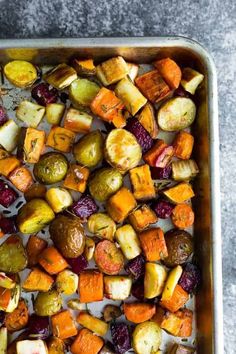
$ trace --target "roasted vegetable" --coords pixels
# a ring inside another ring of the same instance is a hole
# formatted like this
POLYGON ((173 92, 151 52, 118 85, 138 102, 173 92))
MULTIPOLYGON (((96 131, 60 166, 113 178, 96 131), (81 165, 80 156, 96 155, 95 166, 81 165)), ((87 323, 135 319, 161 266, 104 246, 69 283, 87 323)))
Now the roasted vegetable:
POLYGON ((93 59, 84 59, 82 60, 78 59, 74 59, 73 62, 73 66, 79 75, 84 76, 92 76, 96 74, 96 67, 94 66, 93 59))
POLYGON ((138 116, 138 120, 145 129, 150 135, 152 139, 156 139, 157 137, 158 132, 158 128, 157 124, 154 110, 151 104, 149 103, 147 103, 143 108, 138 116))
POLYGON ((7 352, 7 345, 8 341, 7 334, 7 328, 5 327, 1 327, 0 330, 0 353, 2 354, 6 354, 7 352))
POLYGON ((122 311, 121 311, 120 307, 113 305, 108 304, 108 305, 105 306, 103 310, 103 317, 105 321, 106 322, 110 322, 115 319, 120 317, 122 315, 122 311))
MULTIPOLYGON (((6 315, 5 320, 5 325, 7 329, 9 332, 13 332, 18 331, 26 327, 28 322, 29 317, 28 308, 25 301, 22 299, 21 299, 18 304, 17 308, 12 312, 6 315)), ((0 342, 1 344, 1 340, 0 342)), ((1 354, 1 350, 0 352, 1 354)))
POLYGON ((65 128, 72 131, 76 133, 88 133, 90 130, 92 124, 93 118, 92 116, 87 113, 70 107, 66 114, 64 121, 64 128, 65 128))
POLYGON ((158 219, 155 213, 148 205, 144 204, 145 205, 141 205, 137 210, 136 208, 133 212, 129 214, 129 221, 136 231, 141 231, 144 229, 145 229, 152 224, 156 223, 158 219))
POLYGON ((83 195, 78 201, 74 202, 70 209, 76 216, 80 218, 81 222, 85 222, 91 215, 97 212, 98 208, 98 207, 93 199, 88 195, 83 195))
POLYGON ((50 72, 46 73, 44 77, 45 81, 54 87, 59 90, 61 90, 70 85, 73 81, 77 79, 77 74, 75 70, 71 67, 66 64, 62 63, 64 64, 60 64, 51 70, 50 72))
POLYGON ((146 321, 136 326, 132 336, 133 336, 133 345, 134 349, 137 354, 149 354, 156 353, 158 350, 161 344, 161 330, 160 328, 155 322, 151 321, 146 321))
POLYGON ((56 337, 51 337, 47 343, 48 350, 48 354, 65 354, 65 345, 64 341, 56 337))
POLYGON ((8 120, 7 122, 0 127, 0 144, 3 148, 9 152, 13 151, 16 147, 18 142, 18 138, 20 133, 20 127, 12 120, 8 120))
POLYGON ((95 166, 102 160, 103 156, 103 138, 101 132, 97 130, 83 136, 76 144, 74 147, 74 154, 75 158, 79 164, 80 163, 82 166, 93 167, 95 166))
POLYGON ((178 203, 182 203, 195 196, 194 192, 190 184, 185 182, 181 182, 183 183, 180 183, 163 191, 163 193, 171 202, 178 203))
POLYGON ((70 130, 57 126, 53 126, 51 129, 47 138, 46 145, 60 151, 65 152, 70 152, 75 139, 75 133, 70 130))
POLYGON ((9 217, 7 218, 0 215, 0 238, 6 234, 12 234, 18 232, 18 229, 16 223, 16 218, 14 217, 9 217))
POLYGON ((116 229, 116 225, 114 221, 106 214, 102 213, 96 213, 92 215, 91 215, 88 220, 88 228, 90 232, 101 238, 107 239, 111 241, 113 240, 116 229))
POLYGON ((176 285, 177 285, 180 278, 183 270, 181 266, 179 265, 178 265, 169 272, 167 280, 162 294, 162 298, 164 301, 168 301, 172 296, 174 292, 176 285))
POLYGON ((159 261, 160 259, 164 260, 163 259, 168 256, 168 254, 164 236, 164 234, 161 228, 150 228, 150 229, 143 231, 139 234, 140 243, 147 261, 159 261))
POLYGON ((51 246, 51 247, 46 248, 41 254, 39 258, 39 264, 50 274, 56 274, 62 271, 66 268, 68 267, 68 263, 66 261, 62 256, 57 250, 55 247, 51 246))
POLYGON ((176 266, 176 265, 185 263, 189 258, 191 255, 193 251, 193 240, 191 235, 187 232, 186 231, 173 229, 173 230, 168 231, 165 235, 165 239, 168 252, 168 257, 164 258, 164 262, 167 266, 172 267, 176 266))
POLYGON ((11 313, 17 308, 20 296, 21 288, 20 290, 20 285, 16 284, 16 285, 13 289, 9 289, 1 288, 0 286, 0 311, 3 311, 7 313, 11 313))
POLYGON ((31 92, 32 99, 33 98, 34 98, 38 104, 43 106, 47 106, 47 104, 55 103, 56 102, 58 97, 58 93, 56 89, 51 87, 46 83, 41 83, 35 86, 34 86, 31 92))
POLYGON ((160 305, 165 308, 172 312, 176 312, 177 311, 184 306, 189 299, 189 294, 184 290, 183 290, 181 286, 177 284, 170 298, 165 300, 165 299, 162 298, 160 302, 160 305))
POLYGON ((25 192, 30 188, 33 183, 33 178, 31 173, 30 170, 23 166, 19 167, 16 168, 16 169, 12 171, 8 177, 10 181, 14 186, 16 188, 20 191, 24 193, 25 192))
POLYGON ((158 198, 153 204, 153 209, 158 217, 162 219, 165 219, 171 216, 172 212, 173 212, 174 206, 173 204, 165 200, 158 198))
POLYGON ((77 336, 72 344, 70 349, 71 349, 72 354, 83 354, 87 352, 87 353, 92 354, 98 354, 103 346, 104 343, 102 339, 90 331, 90 330, 84 328, 79 331, 77 336))
POLYGON ((129 330, 127 324, 123 323, 112 323, 111 326, 111 335, 113 343, 115 348, 115 352, 118 354, 123 354, 130 350, 131 348, 131 342, 129 330))
POLYGON ((153 179, 169 179, 171 176, 172 170, 171 165, 165 165, 167 166, 163 168, 155 167, 151 167, 151 175, 153 179))
POLYGON ((156 142, 152 148, 147 152, 145 154, 143 157, 145 161, 146 162, 151 166, 153 167, 164 168, 167 166, 171 159, 174 154, 174 150, 172 146, 168 146, 163 140, 157 138, 156 142))
POLYGON ((140 76, 139 76, 135 79, 135 83, 146 98, 153 103, 156 103, 168 96, 170 92, 170 88, 169 87, 161 76, 157 70, 152 70, 140 76))
POLYGON ((124 59, 120 56, 118 56, 107 60, 96 67, 96 73, 98 77, 101 81, 104 86, 107 86, 117 82, 124 78, 129 72, 129 68, 127 64, 124 59))
POLYGON ((73 201, 71 194, 65 189, 60 187, 53 187, 55 188, 51 188, 46 192, 46 196, 45 196, 47 201, 55 213, 59 213, 63 211, 65 209, 72 205, 73 201))
POLYGON ((18 195, 14 189, 10 187, 7 183, 1 180, 0 181, 0 203, 3 207, 7 208, 11 206, 16 200, 18 197, 18 195))
POLYGON ((130 170, 129 173, 135 199, 138 200, 146 200, 155 198, 156 194, 153 181, 151 177, 150 169, 148 165, 146 163, 145 165, 139 166, 130 170))
POLYGON ((138 74, 139 69, 139 65, 137 64, 132 63, 128 62, 130 63, 126 63, 129 69, 128 75, 130 79, 134 82, 134 81, 138 74))
POLYGON ((17 354, 32 354, 36 353, 41 354, 48 354, 46 343, 40 339, 36 339, 38 340, 25 340, 17 342, 16 346, 17 352, 17 354))
POLYGON ((52 331, 53 335, 60 338, 61 339, 66 339, 76 335, 77 334, 77 330, 73 319, 71 315, 69 310, 65 310, 55 314, 51 317, 52 331))
POLYGON ((144 275, 145 269, 145 260, 143 256, 142 255, 138 255, 138 256, 129 261, 125 266, 125 271, 135 279, 137 279, 144 275))
POLYGON ((176 64, 177 63, 168 57, 163 59, 156 61, 153 63, 156 68, 160 74, 166 82, 170 87, 172 89, 177 89, 179 86, 181 79, 182 74, 181 71, 180 67, 176 64))
POLYGON ((89 182, 89 190, 92 197, 101 202, 102 202, 106 201, 109 197, 120 189, 123 183, 123 179, 121 174, 118 170, 111 168, 102 168, 95 172, 92 176, 89 182))
POLYGON ((87 185, 87 181, 89 176, 89 169, 83 166, 81 166, 77 164, 71 164, 69 168, 65 179, 63 185, 66 188, 79 192, 83 193, 85 190, 87 185))
POLYGON ((85 270, 88 266, 89 265, 87 260, 85 256, 82 253, 81 255, 75 258, 67 258, 67 262, 68 262, 71 268, 74 273, 79 274, 85 270))
POLYGON ((135 117, 131 117, 133 118, 128 119, 126 126, 126 130, 127 130, 133 134, 136 138, 138 142, 142 149, 143 154, 144 153, 149 150, 152 146, 153 145, 153 141, 151 137, 147 131, 139 121, 135 117))
POLYGON ((30 63, 26 61, 20 60, 15 60, 8 63, 4 66, 4 73, 8 80, 14 85, 21 88, 24 88, 32 85, 36 80, 38 76, 36 68, 30 63))
POLYGON ((25 197, 26 201, 29 201, 36 198, 44 199, 46 194, 47 189, 46 186, 38 183, 34 183, 34 184, 30 186, 24 194, 24 199, 25 197))
POLYGON ((20 103, 16 110, 16 117, 25 123, 29 126, 34 128, 38 128, 37 127, 41 121, 45 113, 45 107, 42 106, 31 102, 26 100, 25 100, 20 103))
POLYGON ((115 243, 112 242, 108 240, 103 240, 96 245, 94 256, 95 261, 99 269, 104 273, 110 275, 115 275, 119 273, 123 267, 124 265, 124 258, 120 250, 116 247, 115 243))
POLYGON ((186 292, 191 293, 199 286, 201 278, 201 276, 199 268, 195 265, 191 263, 187 263, 184 268, 183 272, 179 280, 179 284, 186 292))
POLYGON ((31 200, 22 206, 19 211, 17 218, 17 223, 18 227, 21 232, 26 234, 35 233, 41 230, 54 219, 55 216, 53 211, 47 203, 42 199, 37 198, 31 200))
POLYGON ((97 318, 84 311, 81 311, 77 317, 77 322, 84 327, 90 330, 96 334, 101 336, 105 336, 108 330, 108 324, 100 319, 97 318))
POLYGON ((194 95, 196 90, 202 81, 203 81, 204 77, 203 75, 195 70, 192 69, 188 67, 183 69, 182 76, 181 84, 184 89, 188 92, 189 92, 193 95, 194 95))
POLYGON ((176 228, 183 229, 187 228, 193 225, 194 221, 194 213, 190 205, 186 204, 180 204, 176 205, 172 212, 172 214, 171 218, 173 223, 176 228))
POLYGON ((124 102, 126 108, 132 115, 133 116, 147 103, 147 100, 129 78, 123 78, 116 86, 115 91, 116 95, 124 102))
POLYGON ((57 290, 61 293, 65 295, 71 295, 75 293, 78 287, 78 275, 74 273, 70 270, 66 269, 67 270, 64 270, 58 274, 56 280, 56 284, 57 290))
POLYGON ((114 347, 111 343, 106 343, 106 345, 104 345, 102 349, 99 353, 100 354, 115 354, 114 347))
POLYGON ((108 201, 107 202, 106 206, 108 214, 112 217, 112 219, 118 223, 123 222, 124 220, 128 215, 136 206, 136 201, 133 195, 126 187, 122 187, 117 193, 110 197, 108 201))
POLYGON ((81 303, 85 303, 104 300, 103 299, 103 274, 95 270, 89 270, 81 273, 79 279, 79 287, 80 301, 81 303))
POLYGON ((46 119, 49 124, 55 125, 59 125, 62 118, 64 114, 65 109, 65 105, 60 103, 51 103, 46 105, 46 119))
POLYGON ((173 345, 169 351, 168 354, 193 354, 195 353, 195 349, 191 347, 179 344, 178 345, 177 343, 173 345))
POLYGON ((55 290, 51 290, 47 292, 39 292, 35 300, 34 305, 34 310, 37 316, 51 316, 56 313, 61 309, 62 304, 62 300, 60 294, 55 290))
POLYGON ((180 161, 180 160, 172 162, 172 176, 174 180, 179 181, 187 181, 195 177, 199 172, 198 166, 197 165, 195 161, 190 159, 191 160, 180 161))
POLYGON ((56 245, 58 249, 62 252, 63 256, 71 258, 75 258, 79 256, 83 253, 85 245, 85 237, 83 228, 78 218, 65 216, 60 214, 50 225, 49 229, 50 235, 53 241, 56 245))
POLYGON ((82 79, 80 78, 72 82, 69 88, 69 96, 72 103, 74 107, 79 108, 81 108, 81 106, 90 106, 91 103, 94 99, 98 92, 99 92, 100 88, 96 83, 87 79, 82 79))
MULTIPOLYGON (((8 177, 11 172, 17 167, 20 166, 21 162, 20 164, 19 158, 18 160, 15 156, 9 156, 5 155, 7 156, 5 157, 0 158, 0 175, 7 177, 8 177)), ((6 153, 7 155, 7 152, 6 153)))
POLYGON ((40 160, 35 164, 33 172, 36 179, 41 183, 48 184, 52 184, 60 182, 65 176, 67 172, 68 167, 68 163, 66 157, 60 153, 53 152, 49 152, 41 156, 40 160))
POLYGON ((84 255, 87 261, 89 261, 93 258, 95 249, 95 244, 94 240, 90 237, 86 237, 84 253, 84 255))
POLYGON ((35 235, 31 235, 28 240, 26 247, 26 250, 28 258, 28 266, 33 266, 37 264, 39 256, 43 250, 47 247, 47 241, 44 240, 35 235))
POLYGON ((33 128, 27 128, 25 136, 23 150, 24 148, 24 161, 30 163, 36 163, 38 162, 40 157, 44 150, 45 142, 45 137, 46 135, 44 131, 35 129, 33 128))
POLYGON ((161 129, 165 131, 174 131, 183 129, 189 127, 193 122, 195 118, 196 114, 196 107, 194 103, 190 98, 180 97, 176 97, 170 99, 163 104, 160 108, 157 115, 158 123, 161 129))
POLYGON ((115 300, 124 300, 129 297, 131 289, 132 283, 132 281, 130 277, 126 276, 120 276, 116 275, 114 276, 105 276, 104 279, 104 288, 105 296, 110 299, 115 300))
POLYGON ((194 143, 194 136, 189 133, 184 131, 180 131, 176 136, 173 142, 174 153, 176 157, 180 158, 181 159, 188 160, 190 157, 191 156, 194 143))
POLYGON ((26 268, 27 264, 27 256, 20 237, 16 235, 11 235, 1 244, 0 249, 0 271, 2 271, 8 273, 17 273, 21 271, 26 268))
POLYGON ((33 268, 35 269, 32 269, 28 276, 26 278, 22 285, 22 288, 26 291, 40 291, 45 292, 49 291, 52 286, 53 282, 54 284, 54 279, 46 273, 42 271, 38 268, 33 268))
POLYGON ((156 308, 155 304, 147 303, 124 303, 123 307, 125 316, 128 321, 135 323, 141 323, 150 320, 153 316, 155 314, 156 308))
POLYGON ((0 126, 1 126, 8 121, 8 117, 6 113, 4 108, 2 108, 4 107, 0 105, 0 126))
POLYGON ((127 224, 122 226, 116 230, 115 237, 119 244, 123 253, 128 260, 132 259, 139 255, 141 253, 140 242, 139 244, 139 239, 135 231, 132 227, 131 225, 127 224))
POLYGON ((0 287, 7 289, 11 289, 15 287, 16 283, 16 282, 4 273, 2 272, 0 272, 0 287))
POLYGON ((145 265, 145 269, 144 288, 144 294, 145 298, 150 299, 160 295, 162 292, 165 282, 167 275, 167 271, 166 273, 165 267, 159 264, 147 262, 145 265))

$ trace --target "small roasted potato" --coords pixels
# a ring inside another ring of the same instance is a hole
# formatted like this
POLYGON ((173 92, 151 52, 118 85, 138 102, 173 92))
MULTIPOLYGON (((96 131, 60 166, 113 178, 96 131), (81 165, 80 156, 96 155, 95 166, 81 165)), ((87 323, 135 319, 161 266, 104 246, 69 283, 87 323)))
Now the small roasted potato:
POLYGON ((21 271, 26 268, 27 264, 27 255, 21 239, 19 236, 15 235, 11 235, 1 244, 0 249, 0 271, 6 272, 9 273, 17 273, 21 271))
POLYGON ((22 206, 19 211, 17 218, 18 227, 21 232, 26 234, 35 233, 41 230, 55 218, 55 214, 51 208, 46 202, 46 201, 42 199, 37 198, 31 200, 22 206))
POLYGON ((126 130, 122 129, 113 129, 108 135, 106 139, 105 146, 105 158, 110 165, 118 170, 122 173, 124 173, 133 168, 137 166, 142 157, 142 153, 141 148, 136 139, 134 135, 126 130))
POLYGON ((73 81, 69 88, 69 97, 74 107, 79 109, 84 106, 89 107, 91 103, 99 91, 100 90, 100 86, 94 82, 87 79, 83 79, 79 78, 77 80, 73 81))
POLYGON ((77 79, 77 74, 74 68, 71 67, 64 63, 63 63, 61 64, 60 64, 44 75, 44 77, 45 81, 54 87, 59 90, 61 90, 69 86, 73 81, 77 79))
POLYGON ((38 183, 35 183, 31 185, 24 194, 26 201, 29 201, 35 198, 41 198, 43 199, 45 197, 47 189, 46 186, 38 183))
POLYGON ((181 161, 180 160, 176 161, 173 161, 171 165, 172 169, 172 178, 177 181, 187 181, 193 178, 199 173, 199 169, 195 161, 191 159, 187 160, 181 161))
POLYGON ((137 354, 152 354, 158 352, 158 350, 161 344, 162 335, 161 334, 161 328, 155 322, 151 321, 147 321, 142 323, 141 323, 136 326, 132 336, 133 336, 133 345, 134 349, 137 354))
POLYGON ((29 101, 25 100, 20 103, 16 110, 16 117, 25 123, 30 127, 37 128, 37 127, 41 121, 45 113, 45 107, 29 101))
POLYGON ((174 267, 178 265, 180 265, 186 262, 190 257, 193 251, 193 238, 187 231, 181 230, 173 229, 168 231, 165 235, 165 239, 168 252, 168 256, 163 260, 166 266, 170 267, 174 267))
POLYGON ((38 76, 37 70, 34 65, 26 61, 20 60, 15 60, 10 62, 4 66, 4 73, 7 78, 13 85, 21 88, 25 88, 32 85, 36 80, 38 76))
POLYGON ((72 64, 75 69, 77 72, 79 76, 83 76, 87 77, 88 76, 92 76, 96 74, 96 68, 94 65, 93 59, 74 59, 72 64))
POLYGON ((172 296, 175 288, 182 274, 183 270, 181 266, 179 265, 172 269, 168 275, 168 276, 162 295, 162 300, 167 301, 165 300, 169 300, 172 296))
POLYGON ((37 340, 24 340, 17 342, 16 346, 17 354, 32 354, 36 353, 41 354, 48 354, 48 352, 46 344, 43 340, 39 339, 35 339, 37 340))
POLYGON ((114 221, 106 214, 102 213, 96 213, 92 215, 91 215, 88 220, 88 228, 90 232, 101 238, 110 240, 111 241, 113 240, 116 229, 116 225, 114 221))
POLYGON ((63 340, 57 337, 51 337, 47 343, 48 350, 48 354, 65 354, 65 344, 63 340))
POLYGON ((73 201, 72 197, 68 190, 65 189, 60 187, 53 187, 55 188, 50 188, 46 193, 46 199, 49 204, 55 213, 59 213, 71 205, 72 205, 73 201))
POLYGON ((116 275, 118 276, 105 276, 104 279, 104 291, 107 298, 114 300, 124 300, 129 297, 131 289, 132 283, 132 279, 128 276, 120 276, 116 275))
POLYGON ((128 260, 132 259, 139 255, 141 252, 140 244, 139 239, 135 231, 131 225, 127 224, 122 226, 116 230, 115 237, 119 244, 123 253, 128 260))
POLYGON ((96 67, 96 73, 98 77, 101 81, 104 86, 107 86, 115 83, 119 81, 125 77, 129 72, 129 68, 127 64, 124 59, 120 56, 116 57, 114 57, 109 59, 104 62, 103 62, 96 67))
POLYGON ((56 284, 57 290, 61 293, 65 295, 71 295, 75 293, 78 287, 78 281, 79 279, 77 274, 68 269, 66 269, 59 273, 56 278, 56 284))
POLYGON ((94 258, 97 265, 100 270, 104 273, 110 275, 115 275, 119 273, 123 267, 124 265, 124 259, 123 255, 120 250, 116 247, 115 243, 112 242, 108 240, 104 240, 100 242, 99 242, 96 247, 95 249, 94 258))
POLYGON ((149 103, 147 103, 142 109, 140 112, 140 113, 137 118, 142 125, 147 131, 150 135, 152 139, 156 139, 157 137, 158 132, 158 128, 157 124, 154 110, 153 106, 149 103))
POLYGON ((39 292, 35 300, 34 305, 34 310, 37 316, 51 316, 56 313, 61 309, 62 303, 62 299, 60 294, 55 290, 51 290, 47 292, 39 292))
POLYGON ((147 262, 145 265, 144 289, 144 294, 145 298, 150 299, 160 295, 162 292, 167 276, 167 272, 165 269, 165 267, 159 264, 147 262))
POLYGON ((187 67, 183 69, 182 73, 182 77, 181 84, 184 89, 188 92, 189 92, 193 95, 194 95, 196 90, 202 81, 203 81, 204 77, 202 74, 191 68, 187 67))
POLYGON ((92 116, 85 112, 73 108, 69 108, 69 109, 66 114, 64 121, 64 128, 68 129, 76 133, 88 133, 90 130, 92 124, 93 118, 92 116))
POLYGON ((135 208, 137 204, 135 199, 133 195, 130 191, 130 190, 125 187, 122 187, 117 193, 110 197, 108 201, 107 200, 106 208, 108 213, 112 218, 115 222, 120 223, 124 221, 131 211, 135 208))
POLYGON ((8 120, 7 122, 0 127, 0 143, 3 148, 9 152, 13 151, 16 147, 18 142, 18 138, 20 134, 20 130, 21 128, 12 120, 8 120))
POLYGON ((92 167, 94 167, 102 160, 103 156, 103 137, 100 131, 96 130, 85 135, 75 144, 73 153, 77 162, 83 166, 92 167))
POLYGON ((193 354, 195 353, 195 349, 191 347, 175 343, 170 349, 168 352, 168 354, 193 354))
POLYGON ((64 114, 65 109, 65 105, 60 103, 50 103, 46 105, 46 119, 49 124, 55 125, 59 125, 62 118, 64 114))
POLYGON ((90 237, 86 237, 85 244, 84 255, 87 261, 89 261, 93 258, 95 249, 95 241, 90 237))
POLYGON ((196 114, 196 107, 194 103, 190 98, 182 97, 176 97, 168 100, 161 106, 157 114, 157 118, 159 126, 162 130, 171 132, 187 128, 192 124, 195 118, 196 114))
POLYGON ((105 336, 109 328, 107 323, 102 320, 91 315, 85 311, 81 311, 78 315, 76 320, 79 324, 95 333, 96 334, 101 336, 105 336))
POLYGON ((113 305, 108 304, 108 305, 105 306, 103 310, 103 317, 105 321, 106 322, 110 322, 115 319, 120 317, 122 315, 122 311, 121 311, 120 307, 113 305))

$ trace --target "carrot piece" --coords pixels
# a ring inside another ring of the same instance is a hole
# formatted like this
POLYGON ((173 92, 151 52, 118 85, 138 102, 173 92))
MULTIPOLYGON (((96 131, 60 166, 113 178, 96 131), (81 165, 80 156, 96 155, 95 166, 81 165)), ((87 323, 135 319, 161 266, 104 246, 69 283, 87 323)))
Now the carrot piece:
POLYGON ((6 289, 2 287, 0 287, 0 309, 3 311, 5 311, 7 308, 10 302, 12 293, 10 289, 6 289))
POLYGON ((39 160, 40 156, 43 152, 45 145, 45 141, 46 135, 45 131, 38 130, 34 128, 29 127, 28 129, 27 127, 24 143, 24 148, 23 146, 24 152, 24 160, 29 163, 37 163, 39 160))
POLYGON ((70 166, 63 184, 65 188, 71 189, 79 192, 83 194, 86 188, 87 182, 89 175, 90 172, 88 168, 75 164, 71 164, 70 166))
POLYGON ((44 250, 39 257, 39 264, 50 274, 56 274, 68 267, 68 263, 66 261, 62 256, 57 250, 55 247, 49 247, 44 250))
POLYGON ((164 58, 153 63, 156 68, 160 74, 164 79, 169 86, 173 89, 177 89, 180 83, 182 74, 181 71, 180 67, 176 64, 176 62, 169 58, 164 58))
POLYGON ((161 300, 160 305, 172 312, 176 312, 177 311, 182 307, 183 307, 185 303, 189 300, 189 295, 181 286, 177 284, 172 295, 170 299, 166 300, 161 300))
POLYGON ((35 183, 31 185, 24 194, 25 199, 28 201, 35 198, 40 198, 44 199, 46 194, 47 189, 46 186, 38 183, 35 183))
POLYGON ((74 142, 76 134, 73 132, 67 129, 57 126, 53 126, 51 129, 47 138, 46 145, 63 152, 70 152, 72 146, 74 142))
POLYGON ((80 302, 85 303, 104 300, 103 299, 103 274, 95 270, 88 270, 90 271, 85 271, 80 274, 79 281, 79 286, 80 302))
POLYGON ((125 316, 126 316, 127 320, 128 320, 134 323, 139 323, 150 320, 156 312, 156 308, 155 304, 143 303, 124 303, 123 307, 125 316))
POLYGON ((77 334, 77 330, 73 319, 69 310, 65 310, 56 314, 51 317, 52 329, 53 335, 60 338, 61 339, 65 339, 76 335, 77 334))
POLYGON ((159 228, 152 228, 141 232, 139 235, 140 242, 147 261, 157 261, 164 258, 168 256, 168 253, 166 245, 163 231, 159 228))
POLYGON ((0 175, 2 175, 6 177, 8 177, 12 171, 19 167, 21 163, 20 162, 16 157, 12 156, 8 157, 5 158, 1 159, 0 160, 0 175))
POLYGON ((54 282, 54 280, 51 276, 37 268, 34 268, 29 274, 22 285, 23 289, 25 289, 27 291, 38 291, 45 292, 49 291, 51 287, 54 282))
POLYGON ((180 131, 176 136, 173 143, 174 150, 175 152, 175 156, 181 159, 183 159, 185 160, 190 158, 192 153, 194 142, 194 137, 189 133, 184 131, 180 131))
POLYGON ((9 332, 13 332, 18 331, 26 327, 29 317, 28 308, 25 301, 22 299, 21 299, 18 304, 17 308, 11 313, 7 314, 5 318, 5 325, 7 329, 9 332))
POLYGON ((155 167, 156 166, 155 162, 156 163, 157 158, 163 151, 167 146, 167 145, 163 140, 159 139, 158 138, 152 148, 145 153, 143 157, 144 161, 148 163, 151 166, 155 167))
POLYGON ((79 331, 79 332, 75 340, 72 344, 71 346, 71 350, 72 354, 82 354, 86 353, 91 354, 98 354, 102 347, 104 343, 102 339, 89 330, 84 328, 79 331))
POLYGON ((42 251, 46 248, 48 244, 47 241, 44 240, 35 235, 31 235, 28 241, 26 246, 26 250, 28 257, 28 266, 30 267, 36 265, 38 262, 39 255, 40 255, 42 251))
POLYGON ((92 102, 90 106, 92 112, 100 117, 105 121, 112 122, 115 117, 117 118, 118 112, 124 108, 124 105, 118 97, 116 97, 115 93, 112 91, 104 87, 102 87, 92 102))
POLYGON ((15 187, 23 193, 27 191, 33 183, 33 178, 31 173, 27 168, 22 166, 23 167, 18 167, 14 170, 13 170, 9 176, 9 179, 15 187))
POLYGON ((136 201, 133 195, 130 190, 125 187, 122 187, 121 189, 112 196, 108 200, 106 205, 108 214, 112 217, 112 219, 118 223, 123 222, 124 220, 128 215, 136 206, 136 201))
POLYGON ((170 89, 157 70, 153 70, 151 71, 146 73, 140 76, 135 79, 135 82, 137 86, 146 98, 147 98, 153 103, 159 102, 161 100, 166 97, 170 93, 170 89))
POLYGON ((123 115, 121 110, 119 111, 117 111, 117 115, 114 115, 112 122, 116 128, 121 128, 125 127, 126 123, 126 119, 123 115))
POLYGON ((174 225, 176 227, 180 229, 184 229, 189 227, 193 225, 194 221, 194 213, 190 205, 186 204, 182 203, 184 204, 180 204, 176 205, 172 212, 171 218, 174 225))

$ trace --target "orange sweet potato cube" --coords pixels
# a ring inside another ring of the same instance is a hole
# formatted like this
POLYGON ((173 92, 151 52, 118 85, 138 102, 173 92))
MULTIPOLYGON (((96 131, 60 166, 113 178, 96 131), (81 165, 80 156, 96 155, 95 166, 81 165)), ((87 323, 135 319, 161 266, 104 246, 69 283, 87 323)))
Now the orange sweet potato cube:
POLYGON ((66 177, 64 181, 64 187, 73 190, 77 191, 83 194, 86 188, 88 178, 90 173, 89 169, 83 166, 81 166, 77 164, 71 164, 67 173, 66 177))
POLYGON ((63 152, 70 152, 71 149, 75 139, 75 133, 67 129, 57 126, 53 126, 50 131, 48 136, 47 139, 46 145, 63 152))
POLYGON ((136 201, 133 195, 130 190, 125 187, 122 187, 121 189, 108 199, 106 207, 108 213, 112 218, 115 222, 119 223, 124 221, 124 220, 128 215, 136 206, 136 201))
POLYGON ((69 310, 65 310, 56 314, 51 317, 52 329, 53 334, 55 337, 59 337, 61 339, 65 339, 76 335, 77 333, 77 329, 75 325, 74 321, 69 310))
POLYGON ((160 305, 165 308, 172 312, 175 312, 185 305, 185 304, 189 299, 189 295, 181 286, 177 284, 172 295, 170 299, 166 300, 161 300, 160 305))
POLYGON ((29 163, 37 163, 40 157, 40 156, 43 152, 45 144, 45 138, 46 136, 45 131, 38 130, 34 128, 29 127, 28 129, 27 127, 24 143, 24 160, 29 163))
POLYGON ((140 242, 147 261, 153 262, 154 261, 158 261, 161 259, 163 259, 168 256, 168 253, 164 236, 164 234, 161 228, 152 228, 141 232, 139 235, 140 242))
POLYGON ((129 217, 129 221, 136 231, 141 231, 146 228, 151 224, 152 224, 156 223, 158 219, 155 212, 147 205, 145 204, 139 208, 130 213, 129 217))
POLYGON ((20 162, 15 156, 11 156, 7 157, 0 159, 0 175, 2 175, 6 177, 8 177, 12 171, 19 167, 21 163, 20 162))
POLYGON ((24 193, 25 192, 30 188, 34 181, 31 173, 26 167, 22 166, 21 167, 17 167, 16 169, 12 171, 8 178, 15 187, 19 190, 24 193))
POLYGON ((79 332, 76 338, 72 344, 70 349, 71 349, 72 354, 86 354, 84 353, 91 354, 98 354, 102 348, 104 343, 102 338, 99 337, 89 330, 84 328, 79 331, 79 332))
POLYGON ((173 89, 177 89, 180 83, 182 75, 180 67, 176 64, 176 62, 169 58, 164 58, 153 63, 156 68, 160 74, 169 86, 173 89))
POLYGON ((145 165, 139 166, 134 168, 129 171, 130 178, 133 189, 133 192, 135 199, 140 200, 147 200, 155 198, 156 194, 154 183, 151 177, 150 167, 146 164, 145 165))
POLYGON ((189 133, 185 131, 180 131, 176 136, 173 143, 174 151, 175 156, 181 159, 183 159, 185 160, 190 158, 192 153, 194 142, 194 137, 189 133))
POLYGON ((85 303, 87 303, 97 301, 102 301, 103 299, 103 274, 95 270, 89 270, 81 273, 79 279, 79 286, 80 302, 85 303))

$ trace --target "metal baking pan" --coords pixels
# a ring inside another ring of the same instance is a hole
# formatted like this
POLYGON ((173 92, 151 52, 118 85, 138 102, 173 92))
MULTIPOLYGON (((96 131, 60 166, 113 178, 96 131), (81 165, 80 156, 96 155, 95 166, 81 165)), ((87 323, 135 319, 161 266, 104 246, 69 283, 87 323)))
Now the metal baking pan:
POLYGON ((86 57, 93 57, 96 62, 115 55, 122 55, 126 60, 142 63, 150 63, 155 59, 169 56, 176 60, 179 64, 195 68, 205 75, 204 83, 197 93, 198 115, 192 130, 195 140, 194 156, 200 168, 200 173, 195 182, 196 196, 193 200, 196 218, 195 225, 195 253, 202 270, 202 282, 201 287, 196 297, 196 336, 197 354, 223 354, 223 324, 222 299, 221 244, 220 204, 219 163, 219 153, 217 91, 217 83, 215 66, 208 52, 196 42, 182 37, 159 37, 137 38, 97 38, 75 39, 52 39, 0 40, 0 63, 3 64, 13 59, 22 59, 31 61, 36 64, 45 65, 55 64, 70 60, 73 56, 86 57))

